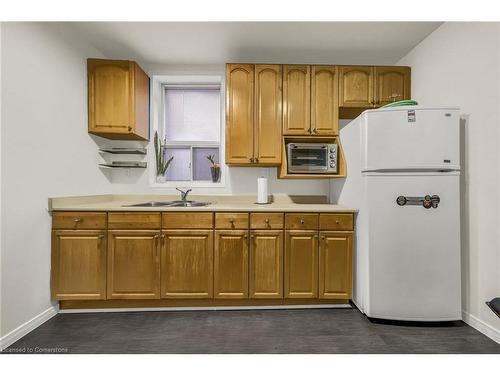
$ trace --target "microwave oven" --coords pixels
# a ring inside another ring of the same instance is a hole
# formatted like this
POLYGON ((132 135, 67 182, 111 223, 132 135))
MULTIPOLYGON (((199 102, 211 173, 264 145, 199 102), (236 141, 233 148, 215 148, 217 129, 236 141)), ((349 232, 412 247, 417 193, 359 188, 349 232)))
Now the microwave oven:
POLYGON ((333 174, 337 173, 337 164, 338 146, 334 143, 329 144, 323 143, 287 143, 287 155, 288 173, 304 173, 333 174))

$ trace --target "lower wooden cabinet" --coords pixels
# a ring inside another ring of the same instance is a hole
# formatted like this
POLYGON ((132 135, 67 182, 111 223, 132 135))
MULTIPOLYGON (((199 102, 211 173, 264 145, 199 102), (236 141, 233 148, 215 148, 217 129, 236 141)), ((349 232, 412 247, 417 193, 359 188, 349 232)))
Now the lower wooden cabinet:
POLYGON ((159 278, 160 277, 159 258, 159 242, 160 232, 156 230, 108 230, 108 239, 107 288, 107 299, 156 299, 160 298, 159 278))
POLYGON ((260 299, 269 298, 283 298, 283 230, 252 230, 250 241, 250 269, 249 286, 250 298, 260 299))
POLYGON ((51 284, 51 293, 52 299, 59 300, 67 300, 106 299, 106 240, 105 236, 106 232, 102 230, 54 230, 52 233, 52 261, 51 284))
POLYGON ((161 233, 164 238, 161 254, 161 298, 195 299, 200 298, 213 298, 213 230, 166 230, 161 233))
POLYGON ((319 298, 326 299, 350 299, 352 295, 352 233, 340 232, 320 232, 320 248, 319 271, 319 298))
POLYGON ((54 215, 52 238, 51 296, 55 300, 148 300, 169 299, 174 301, 127 301, 144 305, 157 303, 197 305, 196 301, 182 302, 187 299, 200 299, 199 304, 224 304, 226 299, 234 299, 229 304, 238 305, 238 299, 245 305, 284 303, 331 303, 319 300, 345 301, 352 297, 352 253, 353 217, 352 213, 244 213, 240 212, 208 213, 160 213, 110 213, 98 218, 94 213, 68 212, 54 215), (94 227, 92 229, 74 228, 75 224, 94 227))
POLYGON ((215 230, 215 237, 214 262, 214 297, 222 299, 243 298, 248 298, 248 292, 249 282, 248 277, 249 265, 248 230, 215 230))
POLYGON ((284 274, 285 280, 284 284, 285 288, 285 298, 318 298, 318 232, 314 230, 297 230, 295 231, 286 231, 285 254, 285 269, 284 274))

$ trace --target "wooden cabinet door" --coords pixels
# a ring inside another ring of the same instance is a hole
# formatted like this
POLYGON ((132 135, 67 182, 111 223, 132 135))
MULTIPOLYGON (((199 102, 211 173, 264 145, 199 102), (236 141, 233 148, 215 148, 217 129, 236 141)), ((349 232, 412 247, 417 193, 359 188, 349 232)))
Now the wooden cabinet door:
POLYGON ((281 164, 282 126, 282 70, 281 65, 255 65, 255 99, 254 104, 255 108, 254 123, 254 150, 255 162, 261 164, 281 164))
POLYGON ((215 230, 215 237, 214 262, 214 297, 223 299, 242 298, 248 298, 248 230, 215 230))
POLYGON ((250 64, 227 64, 226 69, 226 164, 248 164, 253 162, 254 153, 253 144, 254 89, 254 65, 250 64))
POLYGON ((286 231, 285 250, 285 298, 318 298, 318 231, 308 230, 306 231, 286 231))
POLYGON ((308 135, 311 133, 310 124, 310 66, 306 65, 283 65, 283 123, 285 135, 308 135))
POLYGON ((107 294, 107 299, 156 299, 160 298, 159 277, 159 231, 151 230, 109 230, 108 235, 107 294))
POLYGON ((311 130, 313 134, 324 135, 338 135, 338 75, 336 66, 312 66, 311 71, 311 130))
POLYGON ((367 66, 341 66, 339 69, 339 107, 372 107, 374 104, 374 88, 373 67, 367 66))
POLYGON ((88 100, 89 132, 96 133, 129 133, 132 129, 131 125, 133 117, 133 91, 131 75, 131 62, 119 60, 88 59, 88 100))
POLYGON ((213 298, 213 230, 163 230, 164 239, 161 254, 161 297, 169 299, 176 298, 190 299, 203 298, 213 298))
POLYGON ((350 299, 352 295, 352 233, 338 232, 320 232, 320 248, 319 271, 319 298, 326 299, 350 299))
POLYGON ((283 231, 279 230, 252 230, 250 242, 250 269, 249 284, 250 298, 258 299, 283 298, 283 231))
POLYGON ((55 300, 73 300, 94 299, 101 300, 106 299, 106 244, 105 231, 99 230, 54 230, 52 233, 52 258, 51 281, 51 297, 55 300))
POLYGON ((409 67, 404 67, 388 66, 386 67, 375 67, 375 102, 377 106, 382 106, 392 102, 411 98, 410 83, 411 72, 409 67))

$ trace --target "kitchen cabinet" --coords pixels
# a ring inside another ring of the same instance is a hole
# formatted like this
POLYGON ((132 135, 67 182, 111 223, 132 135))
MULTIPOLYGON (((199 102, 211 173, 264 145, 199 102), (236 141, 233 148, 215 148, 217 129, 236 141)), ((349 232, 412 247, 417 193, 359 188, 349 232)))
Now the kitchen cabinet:
POLYGON ((161 297, 169 299, 175 298, 190 299, 213 298, 213 230, 163 230, 162 235, 163 243, 161 253, 161 297))
POLYGON ((254 122, 254 162, 258 164, 271 164, 275 165, 281 163, 281 147, 282 125, 282 69, 281 65, 255 65, 255 94, 254 105, 255 109, 254 122))
POLYGON ((338 135, 338 75, 336 66, 296 65, 285 65, 283 69, 283 101, 284 135, 338 135))
POLYGON ((245 165, 276 165, 281 163, 282 103, 282 80, 281 65, 226 64, 226 164, 245 165))
POLYGON ((309 212, 216 212, 160 211, 74 212, 53 212, 51 294, 54 300, 69 301, 76 307, 81 300, 83 306, 106 307, 190 306, 245 305, 325 303, 329 300, 345 301, 351 297, 353 213, 344 212, 317 213, 309 212), (96 302, 83 300, 101 300, 96 302))
POLYGON ((215 237, 214 264, 214 298, 219 299, 248 298, 248 293, 249 281, 248 277, 249 273, 249 259, 248 230, 215 230, 215 237))
POLYGON ((350 299, 352 295, 352 233, 345 232, 320 231, 319 272, 319 298, 326 299, 350 299))
POLYGON ((361 107, 366 108, 374 106, 374 74, 372 66, 341 66, 339 76, 340 80, 339 85, 339 107, 361 107))
POLYGON ((285 298, 318 298, 318 232, 315 230, 286 230, 285 253, 285 269, 284 273, 285 281, 285 298))
POLYGON ((253 99, 254 91, 254 64, 226 64, 226 71, 226 164, 251 164, 253 161, 254 150, 253 149, 253 129, 254 103, 253 99))
POLYGON ((283 297, 283 230, 252 230, 250 237, 250 261, 249 290, 250 298, 257 299, 274 299, 283 297))
POLYGON ((159 249, 160 245, 159 241, 160 233, 158 230, 113 230, 108 230, 107 286, 107 299, 156 299, 160 298, 159 280, 160 280, 159 255, 159 249))
POLYGON ((385 66, 387 67, 374 67, 375 85, 375 102, 376 106, 382 106, 392 102, 411 98, 410 80, 411 76, 410 67, 385 66))
POLYGON ((338 70, 336 66, 317 66, 313 65, 311 68, 311 123, 311 133, 315 135, 338 135, 338 70))
MULTIPOLYGON (((52 258, 51 281, 51 297, 55 300, 74 300, 95 299, 99 300, 106 299, 106 230, 52 230, 52 258)), ((57 218, 56 226, 60 222, 57 218)))
POLYGON ((136 62, 121 60, 87 59, 88 81, 88 131, 93 134, 111 139, 149 140, 149 78, 136 62))
POLYGON ((283 65, 283 113, 284 135, 299 135, 310 134, 310 97, 311 77, 309 65, 283 65))
POLYGON ((410 80, 411 72, 409 67, 387 66, 340 66, 339 83, 339 107, 370 108, 382 106, 392 102, 411 98, 410 85, 410 80))

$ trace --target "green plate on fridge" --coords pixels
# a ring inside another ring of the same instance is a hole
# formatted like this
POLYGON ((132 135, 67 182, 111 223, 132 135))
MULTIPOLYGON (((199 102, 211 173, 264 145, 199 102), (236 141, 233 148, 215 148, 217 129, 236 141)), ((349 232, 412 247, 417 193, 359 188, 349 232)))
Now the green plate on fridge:
POLYGON ((402 101, 397 101, 386 105, 381 108, 385 108, 396 107, 405 106, 411 106, 418 105, 418 102, 417 102, 413 100, 400 100, 402 101))

